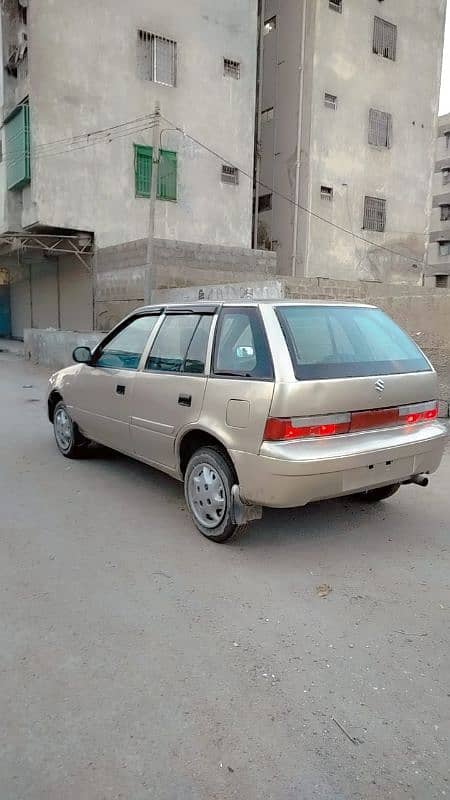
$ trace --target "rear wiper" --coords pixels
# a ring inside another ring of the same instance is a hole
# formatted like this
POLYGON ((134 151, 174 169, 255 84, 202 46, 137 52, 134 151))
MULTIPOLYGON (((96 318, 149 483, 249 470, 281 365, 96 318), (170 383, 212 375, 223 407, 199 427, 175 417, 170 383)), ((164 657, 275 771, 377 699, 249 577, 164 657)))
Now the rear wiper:
POLYGON ((216 376, 233 377, 250 378, 253 376, 249 373, 240 372, 228 371, 215 371, 214 374, 216 376))

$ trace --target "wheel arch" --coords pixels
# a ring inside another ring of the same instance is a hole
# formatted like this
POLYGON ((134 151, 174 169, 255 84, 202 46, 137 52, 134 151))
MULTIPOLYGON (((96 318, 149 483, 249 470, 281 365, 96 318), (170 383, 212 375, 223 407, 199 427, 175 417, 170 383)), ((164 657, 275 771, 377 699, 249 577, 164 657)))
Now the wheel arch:
POLYGON ((48 418, 51 423, 53 423, 54 417, 54 413, 57 403, 63 400, 61 393, 55 389, 51 391, 51 392, 48 398, 48 418))
POLYGON ((177 445, 177 459, 178 467, 182 476, 184 476, 189 460, 196 450, 202 447, 211 446, 219 449, 228 461, 238 482, 237 470, 232 457, 225 443, 221 440, 216 435, 205 429, 199 428, 194 428, 186 431, 181 437, 177 445))

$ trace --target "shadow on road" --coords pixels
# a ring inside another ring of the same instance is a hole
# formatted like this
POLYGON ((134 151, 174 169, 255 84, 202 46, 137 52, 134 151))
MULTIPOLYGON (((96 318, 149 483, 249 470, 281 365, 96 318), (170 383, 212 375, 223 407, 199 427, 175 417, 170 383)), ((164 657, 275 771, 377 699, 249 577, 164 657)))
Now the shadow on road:
MULTIPOLYGON (((336 545, 336 541, 344 536, 348 546, 349 536, 356 546, 367 544, 368 527, 373 526, 374 539, 377 535, 383 542, 385 538, 380 532, 390 535, 404 519, 404 512, 398 508, 398 498, 415 489, 404 487, 399 495, 387 501, 376 504, 365 504, 355 498, 348 497, 312 503, 308 506, 290 509, 263 509, 263 519, 250 524, 245 534, 229 542, 227 547, 248 550, 285 546, 289 544, 305 545, 327 541, 336 545)), ((184 507, 184 497, 182 484, 156 469, 107 448, 99 446, 91 451, 89 458, 106 470, 120 477, 126 495, 126 485, 136 485, 136 482, 151 484, 152 489, 170 506, 174 503, 184 507)), ((186 510, 187 522, 189 517, 186 510)))

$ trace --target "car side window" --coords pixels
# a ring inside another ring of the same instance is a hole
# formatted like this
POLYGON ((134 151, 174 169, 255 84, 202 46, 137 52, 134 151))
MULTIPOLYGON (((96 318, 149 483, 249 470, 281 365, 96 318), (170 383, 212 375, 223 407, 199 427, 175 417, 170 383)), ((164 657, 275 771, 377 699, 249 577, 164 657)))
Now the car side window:
POLYGON ((169 314, 165 318, 151 349, 145 369, 152 371, 201 374, 204 373, 206 353, 212 317, 208 315, 192 314, 169 314))
POLYGON ((205 370, 205 366, 210 330, 213 317, 208 315, 203 315, 199 322, 189 345, 184 363, 183 372, 194 374, 203 374, 205 370))
POLYGON ((133 320, 110 340, 101 350, 99 356, 95 361, 95 366, 97 367, 134 370, 138 368, 143 351, 150 335, 159 317, 155 315, 137 317, 133 320))
POLYGON ((250 378, 268 380, 273 379, 273 367, 268 344, 260 314, 257 308, 230 308, 223 309, 219 318, 215 342, 213 370, 215 375, 222 376, 250 378))

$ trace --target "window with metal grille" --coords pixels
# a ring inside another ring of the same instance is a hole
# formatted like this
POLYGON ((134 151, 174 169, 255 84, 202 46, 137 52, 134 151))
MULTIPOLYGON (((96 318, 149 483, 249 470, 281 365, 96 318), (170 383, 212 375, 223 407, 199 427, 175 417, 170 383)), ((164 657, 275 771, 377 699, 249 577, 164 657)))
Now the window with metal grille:
POLYGON ((320 191, 321 195, 321 199, 330 200, 334 199, 333 198, 333 188, 329 186, 322 185, 320 191))
POLYGON ((367 196, 364 199, 363 229, 382 232, 385 230, 386 220, 386 200, 367 196))
POLYGON ((443 204, 439 207, 441 212, 440 217, 441 221, 449 221, 450 219, 450 205, 448 204, 443 204))
POLYGON ((6 169, 7 175, 7 189, 20 189, 30 182, 31 176, 30 141, 30 118, 28 101, 16 107, 12 113, 6 118, 4 123, 5 131, 5 146, 7 165, 6 169))
POLYGON ((336 110, 337 106, 337 96, 334 95, 326 92, 324 94, 324 105, 329 108, 335 110, 336 110))
POLYGON ((277 24, 277 20, 276 16, 274 16, 264 22, 264 27, 263 32, 264 36, 265 36, 276 30, 277 24))
POLYGON ((439 244, 439 255, 442 256, 449 256, 450 254, 450 241, 440 241, 439 244))
POLYGON ((137 35, 137 58, 138 74, 140 78, 169 86, 176 86, 177 42, 154 34, 145 30, 139 29, 137 35))
POLYGON ((268 122, 273 120, 274 116, 274 109, 275 108, 271 107, 270 108, 264 109, 261 114, 261 118, 263 122, 268 122))
POLYGON ((240 79, 240 62, 236 61, 226 58, 225 57, 223 61, 224 71, 224 75, 236 79, 240 79))
MULTIPOLYGON (((162 200, 169 200, 176 201, 177 197, 177 155, 174 151, 160 150, 160 156, 158 168, 158 174, 157 197, 162 200)), ((134 151, 135 181, 135 193, 137 197, 150 197, 151 181, 153 162, 153 148, 149 146, 139 145, 134 144, 134 151)))
POLYGON ((239 182, 239 170, 235 167, 223 164, 222 166, 221 177, 222 182, 237 185, 239 182))
POLYGON ((390 147, 392 138, 392 115, 386 112, 371 108, 369 112, 369 127, 368 140, 369 144, 381 147, 390 147))
POLYGON ((272 209, 272 194, 265 194, 259 196, 258 201, 258 211, 263 212, 272 209))
POLYGON ((340 13, 342 13, 342 0, 329 0, 329 8, 340 13))
POLYGON ((374 20, 373 43, 373 52, 387 59, 394 60, 396 59, 397 26, 379 17, 375 17, 374 20))
POLYGON ((443 182, 443 184, 447 184, 450 183, 450 168, 446 168, 442 170, 443 182))
POLYGON ((448 288, 449 286, 449 276, 447 275, 436 275, 436 288, 448 288))

